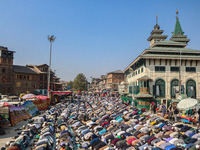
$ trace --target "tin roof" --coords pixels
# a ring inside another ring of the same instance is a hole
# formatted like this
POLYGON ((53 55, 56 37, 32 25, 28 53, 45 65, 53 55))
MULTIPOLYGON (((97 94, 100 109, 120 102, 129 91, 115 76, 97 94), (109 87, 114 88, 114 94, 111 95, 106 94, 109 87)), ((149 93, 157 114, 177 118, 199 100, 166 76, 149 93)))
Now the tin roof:
POLYGON ((13 65, 13 68, 14 72, 22 73, 33 74, 38 74, 32 70, 28 67, 25 66, 13 65))

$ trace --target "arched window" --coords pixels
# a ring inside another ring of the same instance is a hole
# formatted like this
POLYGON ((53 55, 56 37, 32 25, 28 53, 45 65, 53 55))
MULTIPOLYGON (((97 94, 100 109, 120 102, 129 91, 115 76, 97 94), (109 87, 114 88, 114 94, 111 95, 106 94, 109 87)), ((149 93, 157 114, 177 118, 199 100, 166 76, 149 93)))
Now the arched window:
POLYGON ((186 91, 187 97, 196 98, 196 82, 193 80, 191 79, 187 81, 186 84, 186 91))
POLYGON ((171 81, 171 98, 175 98, 174 99, 176 98, 176 93, 180 92, 179 91, 179 80, 177 79, 175 79, 171 81))
POLYGON ((155 93, 156 97, 165 97, 165 81, 162 79, 158 79, 157 81, 156 79, 155 86, 155 93))

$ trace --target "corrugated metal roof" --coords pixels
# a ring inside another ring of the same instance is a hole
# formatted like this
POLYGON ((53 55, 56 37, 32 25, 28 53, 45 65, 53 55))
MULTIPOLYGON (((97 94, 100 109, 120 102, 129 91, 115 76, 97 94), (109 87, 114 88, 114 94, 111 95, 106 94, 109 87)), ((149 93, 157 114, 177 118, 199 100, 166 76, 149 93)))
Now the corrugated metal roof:
POLYGON ((25 66, 13 65, 13 68, 14 72, 22 73, 33 74, 38 74, 32 70, 28 67, 25 66))
POLYGON ((143 77, 136 79, 139 80, 153 80, 147 76, 141 76, 143 77))
POLYGON ((123 71, 119 70, 118 70, 111 72, 107 73, 107 74, 118 73, 123 73, 123 71))
POLYGON ((189 52, 193 51, 196 52, 200 52, 199 50, 192 49, 186 48, 181 48, 167 47, 152 47, 154 48, 149 48, 145 50, 160 50, 173 51, 191 51, 189 52))
MULTIPOLYGON (((147 57, 147 56, 150 57, 175 57, 173 58, 178 57, 179 59, 180 55, 172 55, 174 54, 170 55, 166 55, 156 54, 145 54, 142 56, 147 57)), ((181 55, 182 58, 200 58, 200 56, 196 55, 189 55, 191 56, 187 55, 181 55)))

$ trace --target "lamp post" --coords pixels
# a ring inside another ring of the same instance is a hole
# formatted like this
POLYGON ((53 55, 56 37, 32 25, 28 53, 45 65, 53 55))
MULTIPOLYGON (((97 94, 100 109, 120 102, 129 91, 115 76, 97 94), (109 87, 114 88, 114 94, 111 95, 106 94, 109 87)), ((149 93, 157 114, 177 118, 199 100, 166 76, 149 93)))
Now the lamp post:
POLYGON ((55 91, 56 90, 55 85, 56 81, 56 77, 55 73, 56 75, 56 70, 54 70, 54 76, 55 78, 53 80, 53 90, 55 91))
POLYGON ((53 36, 55 35, 49 36, 48 34, 48 40, 50 43, 50 50, 49 63, 48 77, 48 87, 47 85, 48 91, 48 99, 50 96, 50 78, 51 64, 51 56, 52 46, 52 42, 54 42, 56 38, 56 37, 53 36))

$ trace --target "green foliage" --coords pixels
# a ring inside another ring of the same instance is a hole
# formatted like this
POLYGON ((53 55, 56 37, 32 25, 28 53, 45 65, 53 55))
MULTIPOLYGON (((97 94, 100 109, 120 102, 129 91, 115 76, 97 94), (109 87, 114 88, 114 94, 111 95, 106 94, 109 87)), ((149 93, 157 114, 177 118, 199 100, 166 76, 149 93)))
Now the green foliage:
POLYGON ((84 74, 80 73, 81 74, 78 74, 74 80, 73 84, 74 90, 79 91, 86 91, 87 87, 87 82, 86 78, 84 74))
POLYGON ((67 84, 67 86, 71 87, 70 88, 70 90, 73 89, 73 81, 69 81, 67 84))

